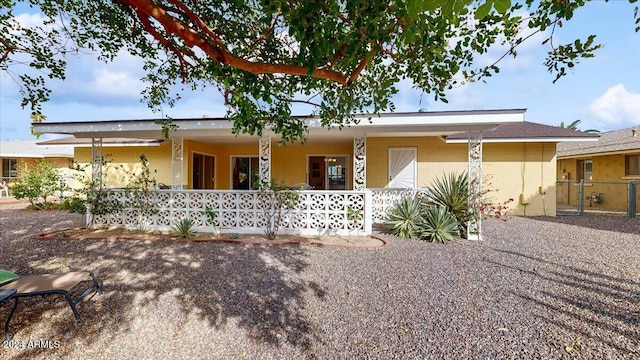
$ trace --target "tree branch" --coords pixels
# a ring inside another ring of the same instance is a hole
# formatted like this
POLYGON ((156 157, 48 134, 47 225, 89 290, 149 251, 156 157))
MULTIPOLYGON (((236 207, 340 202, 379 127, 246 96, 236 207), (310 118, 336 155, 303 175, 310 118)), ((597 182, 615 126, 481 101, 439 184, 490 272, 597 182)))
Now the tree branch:
MULTIPOLYGON (((345 75, 336 71, 316 68, 311 71, 305 66, 290 64, 276 64, 257 62, 252 62, 234 55, 214 41, 208 41, 199 33, 181 21, 170 15, 160 6, 151 0, 120 0, 122 3, 131 7, 138 13, 154 19, 163 25, 167 34, 174 34, 183 40, 188 47, 198 47, 204 51, 213 61, 225 64, 235 68, 249 72, 256 75, 265 73, 274 74, 284 74, 304 76, 309 76, 333 81, 338 83, 345 87, 349 85, 349 78, 345 75)), ((168 40, 164 39, 161 43, 164 45, 168 40)))
POLYGON ((376 48, 375 44, 371 41, 370 43, 371 49, 367 54, 361 61, 354 71, 350 74, 348 81, 348 84, 351 84, 359 75, 364 69, 367 65, 376 52, 376 48))
POLYGON ((219 46, 225 46, 222 40, 193 12, 186 6, 180 1, 172 0, 168 0, 173 4, 183 11, 186 16, 192 21, 203 31, 219 46))
POLYGON ((180 64, 182 75, 183 80, 188 79, 187 68, 192 65, 183 58, 185 53, 189 56, 194 56, 195 54, 189 50, 180 50, 173 44, 166 39, 155 29, 146 16, 146 14, 142 13, 136 9, 135 11, 143 26, 154 38, 176 55, 180 64))

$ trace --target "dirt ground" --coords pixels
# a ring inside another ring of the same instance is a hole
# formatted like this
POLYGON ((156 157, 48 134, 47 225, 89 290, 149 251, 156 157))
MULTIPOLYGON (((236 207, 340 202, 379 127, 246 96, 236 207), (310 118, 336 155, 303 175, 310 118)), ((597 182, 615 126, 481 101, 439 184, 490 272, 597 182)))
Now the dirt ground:
POLYGON ((200 232, 196 232, 194 236, 187 238, 176 236, 172 231, 144 230, 133 230, 112 227, 112 228, 89 229, 83 228, 61 229, 38 235, 37 238, 43 240, 94 240, 98 239, 111 240, 134 240, 157 241, 176 241, 240 243, 250 245, 287 245, 291 244, 304 245, 327 245, 357 247, 380 247, 385 245, 384 241, 368 236, 339 236, 327 235, 310 237, 297 235, 281 234, 274 240, 270 240, 263 234, 245 234, 223 233, 219 234, 200 232))

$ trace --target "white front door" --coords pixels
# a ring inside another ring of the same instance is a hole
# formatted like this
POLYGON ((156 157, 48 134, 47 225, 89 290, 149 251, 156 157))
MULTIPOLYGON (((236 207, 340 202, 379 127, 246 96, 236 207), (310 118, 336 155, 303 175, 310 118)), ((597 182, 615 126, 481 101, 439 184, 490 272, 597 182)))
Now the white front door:
POLYGON ((388 158, 389 168, 389 179, 388 188, 416 188, 416 182, 417 152, 416 148, 389 148, 388 158))

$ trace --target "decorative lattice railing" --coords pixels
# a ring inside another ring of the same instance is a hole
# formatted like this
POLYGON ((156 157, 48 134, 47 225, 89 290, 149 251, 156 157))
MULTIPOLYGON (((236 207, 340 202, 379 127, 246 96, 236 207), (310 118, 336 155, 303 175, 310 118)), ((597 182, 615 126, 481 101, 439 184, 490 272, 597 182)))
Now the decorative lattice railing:
POLYGON ((412 197, 417 196, 421 197, 426 194, 425 189, 390 188, 376 188, 367 190, 371 192, 372 201, 371 201, 372 223, 381 223, 385 221, 387 216, 387 211, 397 202, 404 197, 412 197))
MULTIPOLYGON (((216 213, 215 226, 223 232, 252 233, 261 233, 268 220, 263 207, 266 203, 258 191, 178 190, 163 190, 151 191, 143 201, 147 211, 140 211, 140 207, 132 206, 137 201, 129 194, 120 190, 111 190, 108 196, 110 201, 119 204, 121 209, 110 214, 94 215, 88 212, 87 224, 91 224, 93 215, 93 227, 123 226, 129 228, 139 228, 169 230, 173 222, 187 217, 193 219, 198 231, 214 231, 206 212, 210 210, 216 213)), ((366 225, 367 219, 365 207, 367 195, 365 191, 300 191, 298 200, 294 207, 283 211, 280 229, 281 233, 295 233, 311 235, 332 233, 339 234, 370 233, 371 226, 366 225)))

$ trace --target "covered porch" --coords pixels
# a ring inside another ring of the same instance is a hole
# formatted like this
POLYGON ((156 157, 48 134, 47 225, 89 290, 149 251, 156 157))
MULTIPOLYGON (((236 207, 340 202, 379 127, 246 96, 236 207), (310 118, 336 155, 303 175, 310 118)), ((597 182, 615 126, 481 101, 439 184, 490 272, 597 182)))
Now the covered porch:
MULTIPOLYGON (((282 145, 277 134, 264 133, 261 137, 231 134, 231 123, 225 119, 174 119, 177 130, 170 133, 165 145, 168 154, 163 157, 162 175, 172 189, 156 191, 153 202, 159 211, 154 218, 145 220, 151 228, 168 228, 174 219, 192 217, 203 228, 207 227, 203 211, 209 208, 219 212, 218 226, 236 232, 261 232, 261 213, 255 184, 266 183, 275 177, 289 185, 305 184, 314 190, 302 190, 299 204, 286 214, 282 228, 287 232, 314 234, 325 232, 371 234, 372 223, 383 220, 385 212, 403 193, 417 191, 416 160, 406 162, 393 160, 390 149, 384 187, 367 180, 367 172, 380 178, 382 158, 367 158, 367 142, 388 138, 443 138, 451 134, 463 132, 467 134, 467 169, 470 179, 470 207, 477 203, 482 183, 482 132, 494 129, 501 124, 524 121, 524 110, 488 110, 482 111, 431 112, 385 114, 371 118, 360 116, 358 122, 340 129, 327 129, 320 126, 320 118, 305 118, 309 127, 308 142, 282 145)), ((33 124, 38 132, 72 135, 76 138, 91 139, 91 160, 94 178, 102 179, 103 139, 114 138, 161 139, 161 126, 152 120, 121 120, 113 121, 33 124)), ((130 225, 133 219, 126 209, 121 215, 101 218, 93 222, 102 225, 130 225)), ((469 226, 472 238, 481 239, 480 221, 469 226)), ((114 196, 125 196, 116 192, 114 196)))

